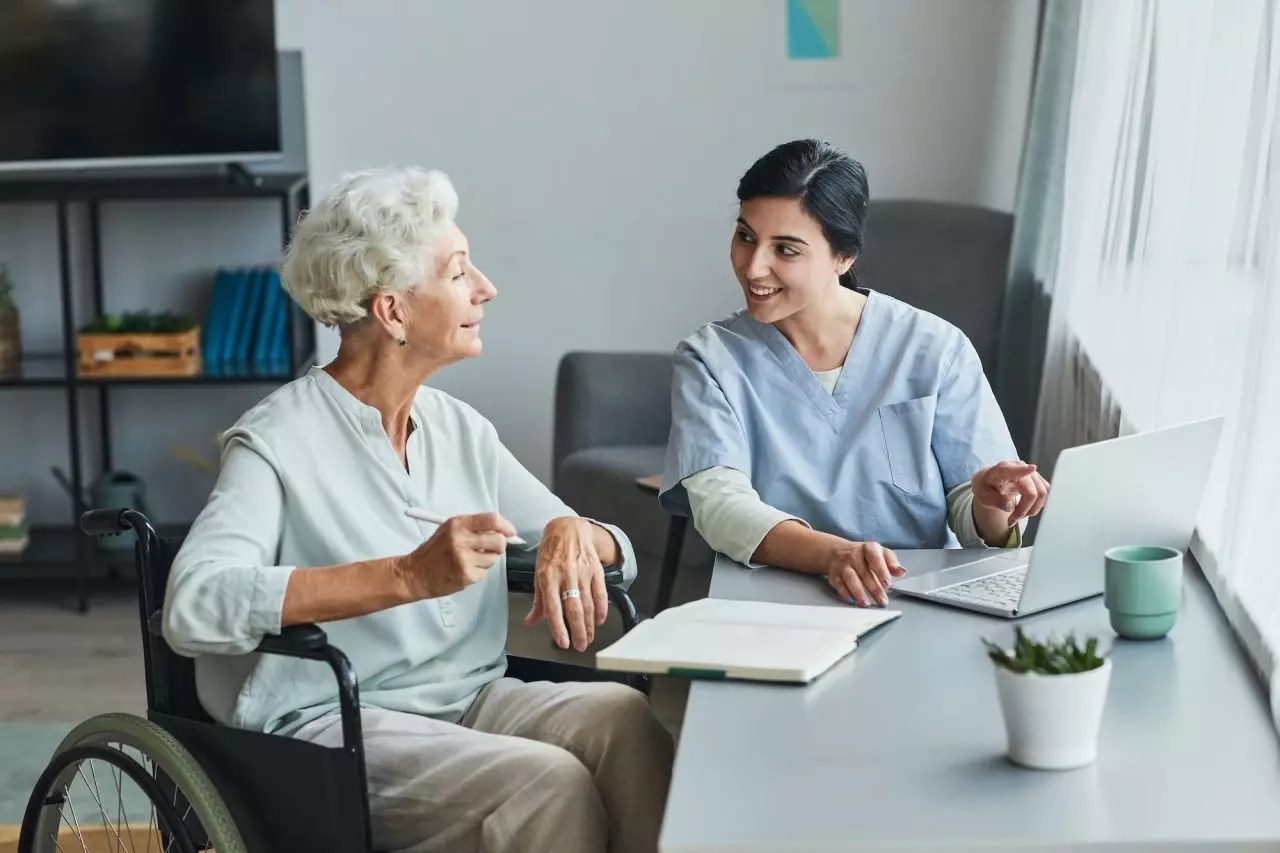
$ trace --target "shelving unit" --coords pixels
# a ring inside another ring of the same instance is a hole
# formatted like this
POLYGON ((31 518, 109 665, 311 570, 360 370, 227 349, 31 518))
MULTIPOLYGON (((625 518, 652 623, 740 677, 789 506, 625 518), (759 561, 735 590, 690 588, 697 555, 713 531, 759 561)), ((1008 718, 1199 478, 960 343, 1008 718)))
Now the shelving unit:
MULTIPOLYGON (((203 375, 164 377, 81 377, 77 371, 76 332, 84 318, 76 318, 73 285, 71 280, 69 218, 72 204, 88 206, 89 276, 95 315, 105 312, 100 213, 102 204, 110 201, 269 198, 280 202, 282 247, 288 243, 300 212, 309 206, 309 186, 304 174, 265 174, 254 177, 235 167, 210 173, 156 172, 99 176, 78 175, 4 176, 0 181, 0 204, 53 202, 56 206, 58 261, 63 346, 61 354, 25 356, 18 372, 0 377, 0 392, 11 394, 27 388, 65 389, 71 484, 76 495, 83 495, 86 480, 80 438, 84 423, 80 409, 82 389, 97 395, 97 429, 102 471, 112 470, 112 449, 110 391, 112 386, 218 386, 256 384, 278 385, 292 380, 315 362, 315 328, 292 302, 287 330, 290 368, 283 374, 203 375)), ((71 498, 69 525, 33 528, 29 548, 20 556, 0 556, 0 590, 6 582, 55 577, 74 579, 79 611, 88 611, 90 582, 107 577, 132 564, 132 551, 101 552, 78 529, 78 518, 86 508, 81 498, 71 498)), ((181 539, 183 528, 166 528, 161 535, 181 539)))

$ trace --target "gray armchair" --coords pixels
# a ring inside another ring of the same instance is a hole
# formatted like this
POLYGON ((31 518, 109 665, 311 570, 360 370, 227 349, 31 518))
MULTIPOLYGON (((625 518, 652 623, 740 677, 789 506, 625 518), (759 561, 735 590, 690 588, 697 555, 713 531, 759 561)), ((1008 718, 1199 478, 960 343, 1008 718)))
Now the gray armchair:
POLYGON ((871 203, 864 236, 865 248, 855 267, 865 285, 950 321, 969 337, 980 357, 989 380, 995 385, 999 335, 1013 225, 1012 214, 975 206, 939 202, 889 200, 871 203))
POLYGON ((670 395, 673 371, 671 353, 603 352, 599 353, 571 352, 562 357, 557 374, 553 455, 553 485, 558 493, 575 472, 591 466, 594 459, 619 476, 635 471, 634 477, 660 472, 671 423, 670 395), (577 458, 565 469, 570 457, 577 458))
POLYGON ((683 543, 684 562, 709 561, 711 552, 694 531, 685 535, 686 519, 673 519, 660 508, 655 496, 637 486, 637 478, 661 473, 671 421, 672 354, 668 353, 626 352, 573 352, 563 356, 557 373, 553 449, 553 491, 578 512, 620 525, 632 539, 642 570, 630 592, 642 612, 655 613, 668 603, 683 543))

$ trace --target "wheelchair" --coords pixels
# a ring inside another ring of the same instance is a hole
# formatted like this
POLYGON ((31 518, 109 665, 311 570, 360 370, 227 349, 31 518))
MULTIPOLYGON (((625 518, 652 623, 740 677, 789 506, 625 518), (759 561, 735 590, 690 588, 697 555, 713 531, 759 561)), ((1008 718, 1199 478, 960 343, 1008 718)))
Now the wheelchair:
MULTIPOLYGON (((18 853, 52 853, 71 850, 172 851, 179 853, 347 853, 372 850, 357 676, 347 656, 327 642, 326 633, 316 625, 292 625, 260 642, 257 652, 315 660, 330 667, 336 679, 343 737, 342 747, 329 748, 288 737, 232 728, 215 723, 197 699, 194 662, 171 651, 162 637, 162 603, 174 550, 141 512, 127 509, 94 509, 81 515, 80 527, 94 537, 136 532, 135 556, 147 692, 147 718, 121 713, 102 714, 81 723, 60 742, 29 798, 20 833, 18 853)), ((646 676, 610 674, 589 667, 508 656, 507 675, 527 681, 619 681, 647 694, 650 686, 646 676)), ((532 594, 536 554, 511 551, 507 571, 510 591, 532 594)), ((620 584, 621 570, 606 573, 607 593, 628 631, 636 624, 636 610, 620 584)))

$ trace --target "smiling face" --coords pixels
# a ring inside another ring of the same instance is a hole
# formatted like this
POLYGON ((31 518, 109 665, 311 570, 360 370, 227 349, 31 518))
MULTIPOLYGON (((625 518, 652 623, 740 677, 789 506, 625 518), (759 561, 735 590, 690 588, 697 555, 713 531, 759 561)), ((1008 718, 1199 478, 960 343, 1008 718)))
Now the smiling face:
POLYGON ((437 367, 480 355, 482 348, 480 329, 485 304, 496 296, 497 290, 472 262, 466 237, 455 223, 434 244, 435 262, 432 275, 410 293, 384 292, 375 297, 376 305, 373 311, 393 338, 404 338, 409 356, 437 367))
POLYGON ((413 317, 409 325, 410 345, 420 348, 440 361, 454 361, 478 356, 482 349, 480 327, 484 312, 483 305, 496 296, 496 288, 472 262, 466 237, 455 223, 436 243, 436 275, 419 290, 413 305, 413 317))
POLYGON ((818 222, 806 212, 798 199, 765 196, 742 202, 731 246, 731 262, 745 296, 749 313, 760 323, 777 323, 813 304, 827 299, 840 288, 839 276, 849 269, 853 261, 833 252, 818 222))

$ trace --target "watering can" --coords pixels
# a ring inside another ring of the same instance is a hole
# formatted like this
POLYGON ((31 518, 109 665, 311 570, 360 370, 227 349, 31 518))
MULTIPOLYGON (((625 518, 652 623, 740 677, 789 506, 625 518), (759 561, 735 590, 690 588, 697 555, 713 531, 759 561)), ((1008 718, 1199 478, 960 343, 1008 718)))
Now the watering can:
MULTIPOLYGON (((91 483, 84 494, 77 496, 69 478, 59 467, 53 466, 51 470, 55 478, 73 499, 89 509, 104 508, 108 509, 131 508, 149 516, 146 504, 144 483, 138 476, 127 471, 117 471, 105 472, 91 483)), ((131 529, 117 536, 98 537, 94 540, 97 547, 105 551, 131 551, 136 541, 135 533, 131 529)))

